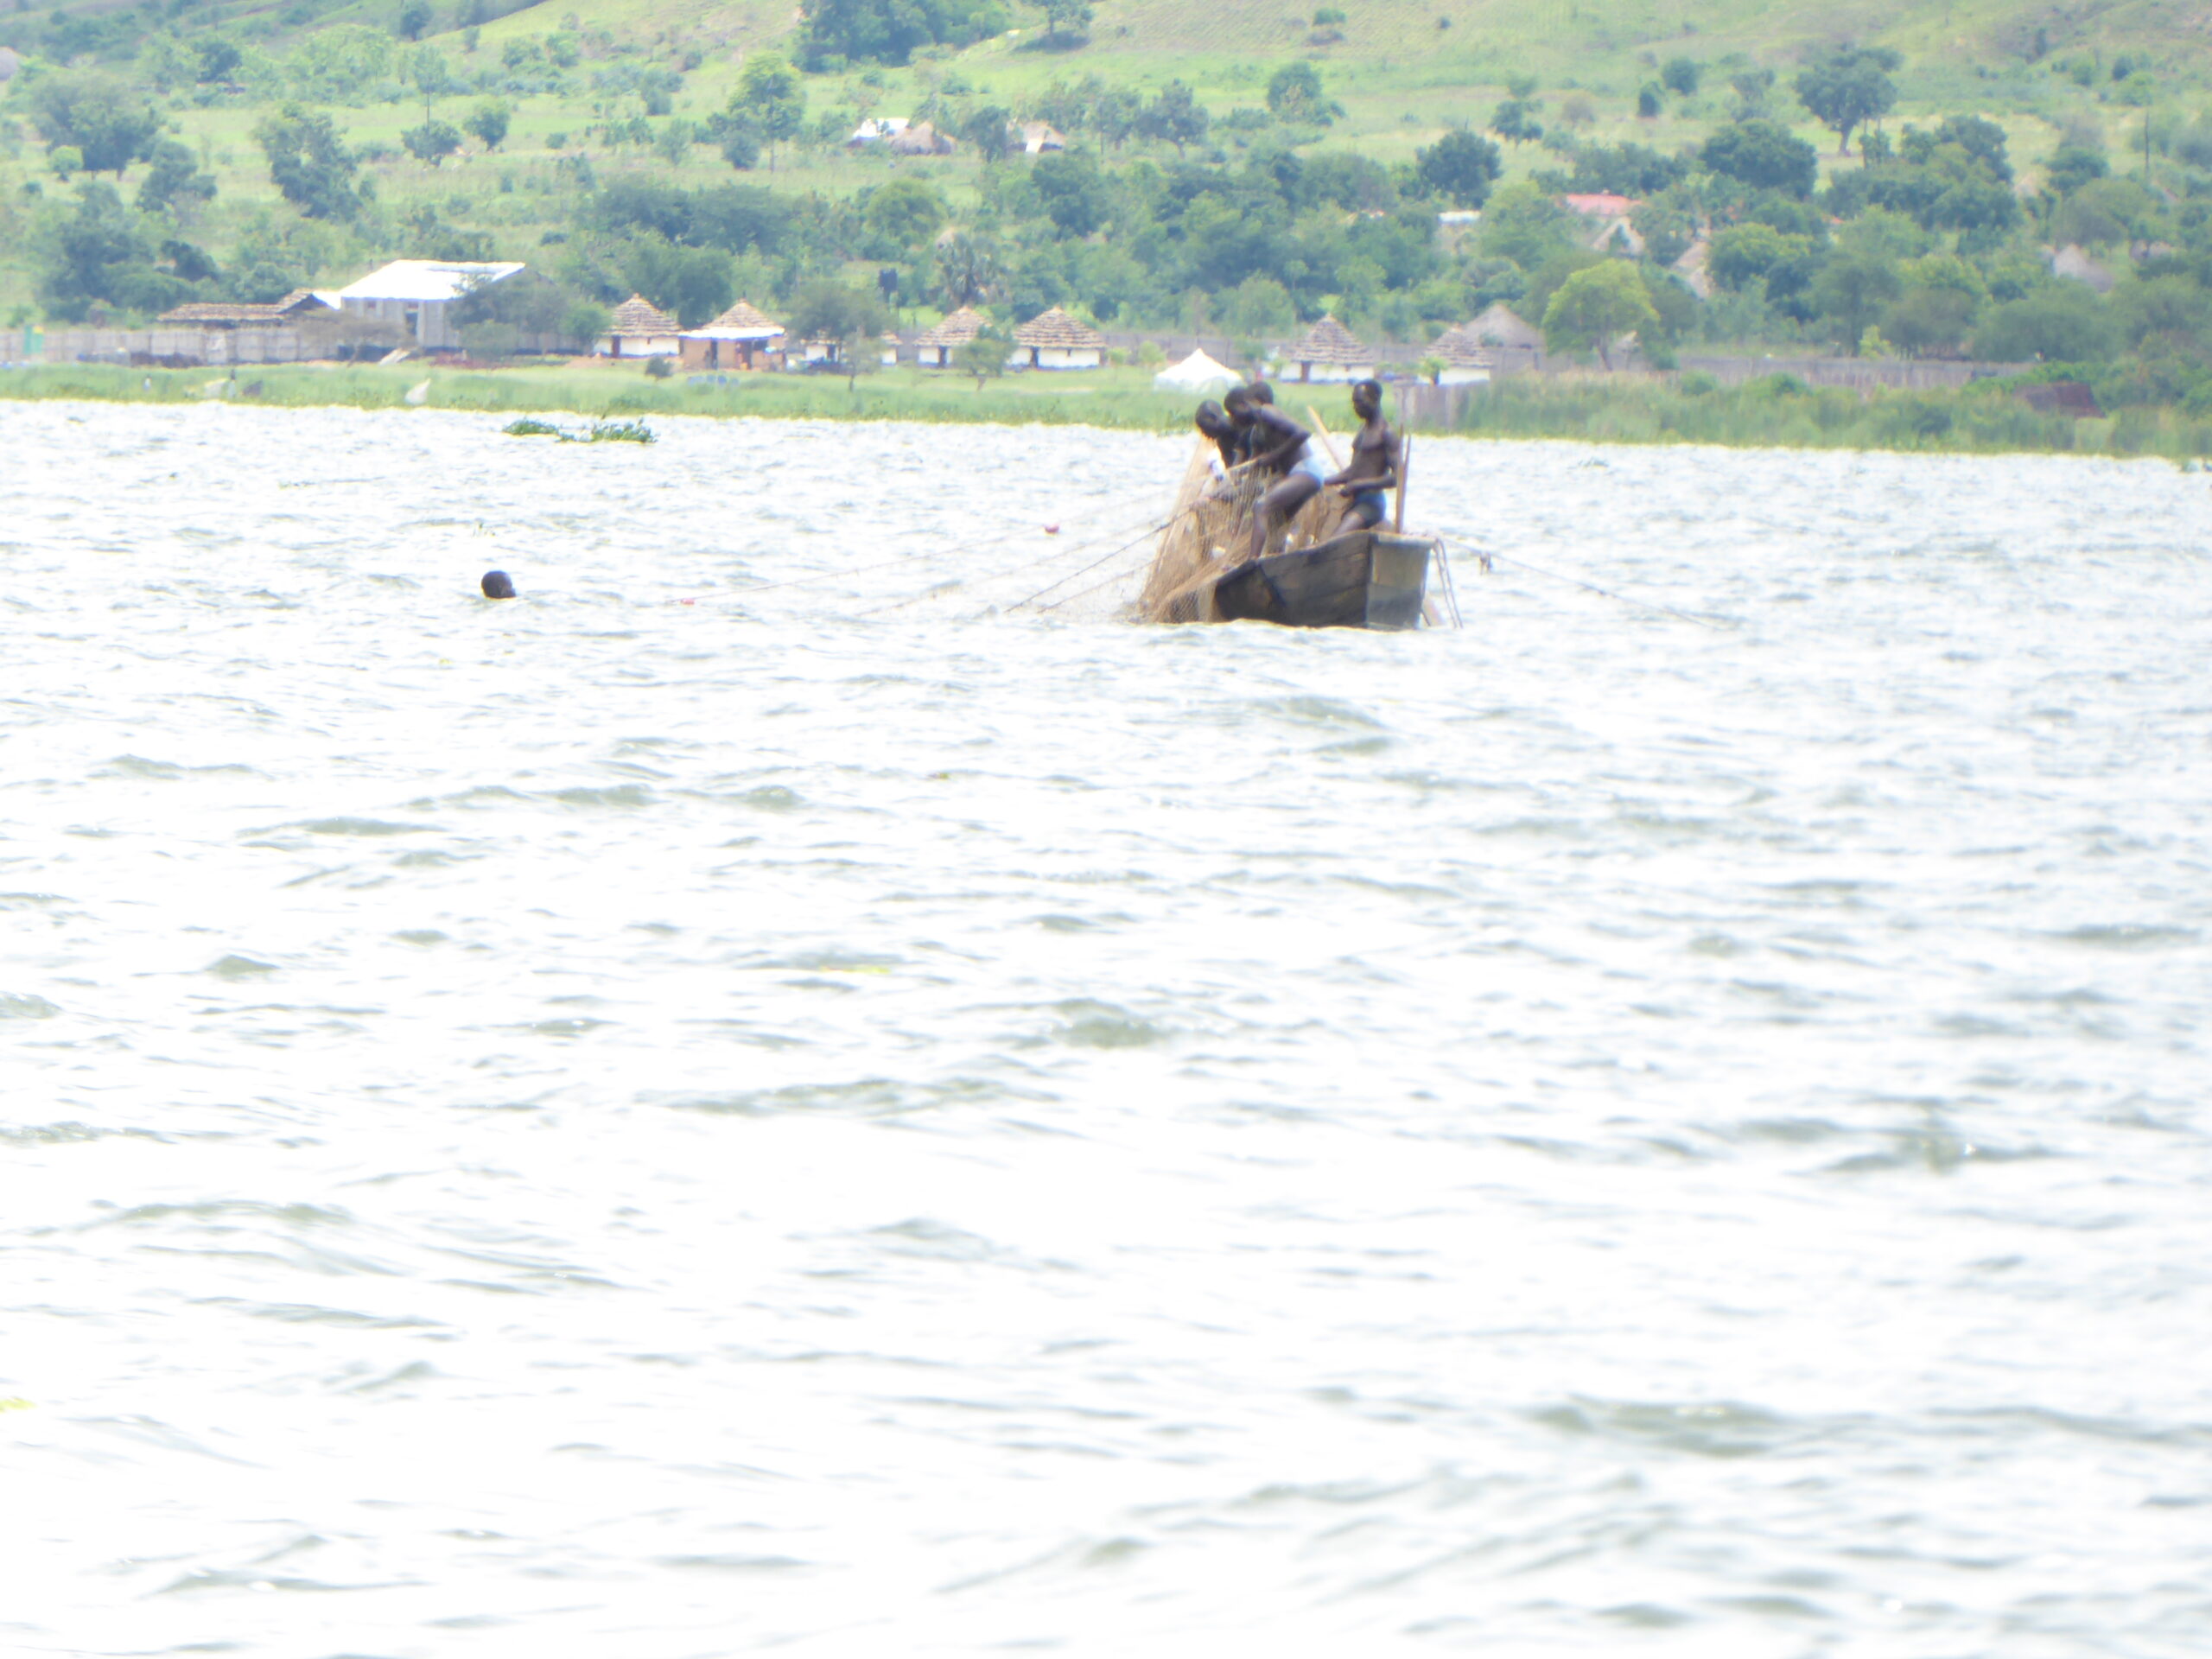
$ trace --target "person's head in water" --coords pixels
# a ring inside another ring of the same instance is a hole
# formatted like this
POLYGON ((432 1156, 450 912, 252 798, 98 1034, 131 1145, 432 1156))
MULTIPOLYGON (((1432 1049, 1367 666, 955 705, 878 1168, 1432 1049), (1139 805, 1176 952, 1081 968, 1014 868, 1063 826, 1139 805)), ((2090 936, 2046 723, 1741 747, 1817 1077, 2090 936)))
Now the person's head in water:
POLYGON ((505 572, 495 569, 487 572, 482 576, 480 585, 484 596, 492 599, 510 599, 516 596, 516 590, 511 579, 505 572))
POLYGON ((1366 378, 1356 383, 1352 389, 1351 399, 1354 410, 1363 421, 1372 419, 1379 411, 1382 406, 1382 390, 1379 381, 1366 378))

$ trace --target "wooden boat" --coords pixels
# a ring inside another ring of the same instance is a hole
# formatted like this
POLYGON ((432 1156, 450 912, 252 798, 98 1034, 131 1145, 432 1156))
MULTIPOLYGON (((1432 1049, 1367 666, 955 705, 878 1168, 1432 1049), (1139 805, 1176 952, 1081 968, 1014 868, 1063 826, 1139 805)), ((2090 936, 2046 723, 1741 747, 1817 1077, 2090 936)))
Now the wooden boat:
POLYGON ((1384 531, 1362 529, 1335 536, 1317 544, 1219 570, 1198 584, 1206 593, 1192 592, 1192 610, 1226 620, 1255 620, 1301 627, 1355 627, 1382 630, 1411 629, 1421 625, 1433 543, 1384 531))
MULTIPOLYGON (((1148 621, 1170 623, 1262 621, 1289 626, 1403 630, 1458 617, 1444 569, 1442 611, 1427 598, 1427 579, 1431 559, 1440 559, 1440 544, 1389 527, 1340 529, 1347 504, 1334 491, 1315 496, 1281 531, 1281 549, 1251 563, 1230 551, 1249 543, 1251 516, 1266 481, 1253 476, 1219 485, 1211 468, 1212 445, 1201 439, 1193 450, 1135 614, 1148 621)), ((1402 527, 1407 450, 1401 450, 1398 523, 1402 527)))

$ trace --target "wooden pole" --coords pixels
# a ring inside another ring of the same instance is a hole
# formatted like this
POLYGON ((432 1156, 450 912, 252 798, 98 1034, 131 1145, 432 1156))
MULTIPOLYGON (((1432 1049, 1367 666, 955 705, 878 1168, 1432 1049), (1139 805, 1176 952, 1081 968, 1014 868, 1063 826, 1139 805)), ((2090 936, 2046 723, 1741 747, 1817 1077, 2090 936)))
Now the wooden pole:
POLYGON ((1394 533, 1402 534, 1404 530, 1407 486, 1409 471, 1411 434, 1402 435, 1394 520, 1394 533))
POLYGON ((1336 470, 1341 472, 1344 468, 1344 464, 1337 451, 1326 425, 1313 405, 1307 404, 1307 411, 1316 428, 1321 442, 1336 470))

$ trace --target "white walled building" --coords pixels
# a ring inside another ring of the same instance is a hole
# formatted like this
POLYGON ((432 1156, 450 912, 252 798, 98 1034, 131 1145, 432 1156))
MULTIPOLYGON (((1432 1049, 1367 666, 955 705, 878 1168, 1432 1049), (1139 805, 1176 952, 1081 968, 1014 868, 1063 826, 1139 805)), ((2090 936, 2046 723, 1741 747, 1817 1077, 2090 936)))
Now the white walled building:
POLYGON ((450 262, 405 259, 394 261, 336 291, 340 310, 347 316, 403 330, 420 347, 431 350, 457 350, 461 343, 449 314, 454 304, 480 286, 510 278, 525 268, 521 263, 450 262))

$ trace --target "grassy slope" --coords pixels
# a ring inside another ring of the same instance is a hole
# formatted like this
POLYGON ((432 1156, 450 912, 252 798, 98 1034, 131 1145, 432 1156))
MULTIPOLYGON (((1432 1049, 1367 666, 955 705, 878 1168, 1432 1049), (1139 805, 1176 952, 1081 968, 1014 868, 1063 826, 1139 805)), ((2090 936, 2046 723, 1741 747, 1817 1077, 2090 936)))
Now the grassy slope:
MULTIPOLYGON (((1669 149, 1702 137, 1724 114, 1727 67, 1758 63, 1788 72, 1806 48, 1847 37, 1892 43, 1907 54, 1901 118, 1973 108, 2005 121, 2023 162, 2049 153, 2062 120, 2099 122, 2120 149, 2135 114, 2022 59, 2014 47, 2043 22, 2054 54, 2127 50, 2152 65, 2172 99, 2196 108, 2212 68, 2212 25, 2202 9, 2171 0, 2113 0, 2056 17, 2037 0, 1376 0, 1353 6, 1342 44, 1307 45, 1310 3, 1269 0, 1099 0, 1090 44, 1075 52, 1039 52, 1028 9, 1020 30, 947 58, 886 73, 879 90, 850 73, 809 79, 810 108, 903 111, 949 69, 963 74, 983 97, 1015 107, 1053 79, 1089 74, 1143 89, 1182 77, 1217 113, 1262 103, 1267 76, 1279 63, 1310 57, 1348 113, 1324 143, 1354 148, 1387 162, 1404 159, 1454 123, 1483 123, 1510 72, 1538 73, 1555 119, 1560 92, 1580 87, 1598 109, 1595 138, 1632 138, 1669 149), (1649 122, 1633 117, 1634 93, 1658 61, 1680 53, 1715 67, 1706 93, 1649 122)), ((456 31, 432 38, 461 68, 493 61, 505 40, 549 32, 573 20, 667 62, 690 48, 705 54, 677 101, 677 112, 699 118, 725 104, 744 53, 787 39, 797 13, 785 0, 551 0, 487 25, 473 56, 456 31)), ((435 171, 404 157, 373 166, 384 200, 399 212, 424 198, 445 203, 449 217, 494 232, 508 255, 533 257, 542 232, 567 220, 546 144, 561 133, 573 149, 594 114, 590 92, 521 100, 504 151, 459 156, 435 171)), ((222 250, 250 213, 276 201, 249 133, 259 112, 236 108, 179 111, 176 123, 215 168, 221 194, 194 234, 222 250)), ((787 156, 772 183, 844 194, 890 175, 890 158, 830 151, 787 156)), ((397 148, 400 130, 423 118, 422 105, 410 102, 338 111, 353 140, 397 148)), ((968 195, 975 162, 959 157, 896 164, 939 180, 956 203, 968 195)), ((389 26, 398 0, 357 0, 319 21, 389 26)), ((0 313, 29 298, 29 275, 20 260, 0 252, 0 313)), ((658 157, 626 151, 594 157, 601 178, 626 170, 670 176, 658 157)), ((690 184, 731 179, 717 152, 701 147, 673 175, 690 184)), ((0 161, 0 198, 41 173, 39 149, 27 143, 14 163, 0 161)), ((1516 146, 1508 158, 1514 173, 1553 161, 1535 146, 1516 146)), ((457 119, 475 99, 440 99, 436 112, 457 119)), ((257 2, 234 15, 266 19, 276 8, 257 2)), ((1799 129, 1830 151, 1828 136, 1806 120, 1799 129)), ((281 54, 297 38, 281 35, 265 44, 281 54)))

